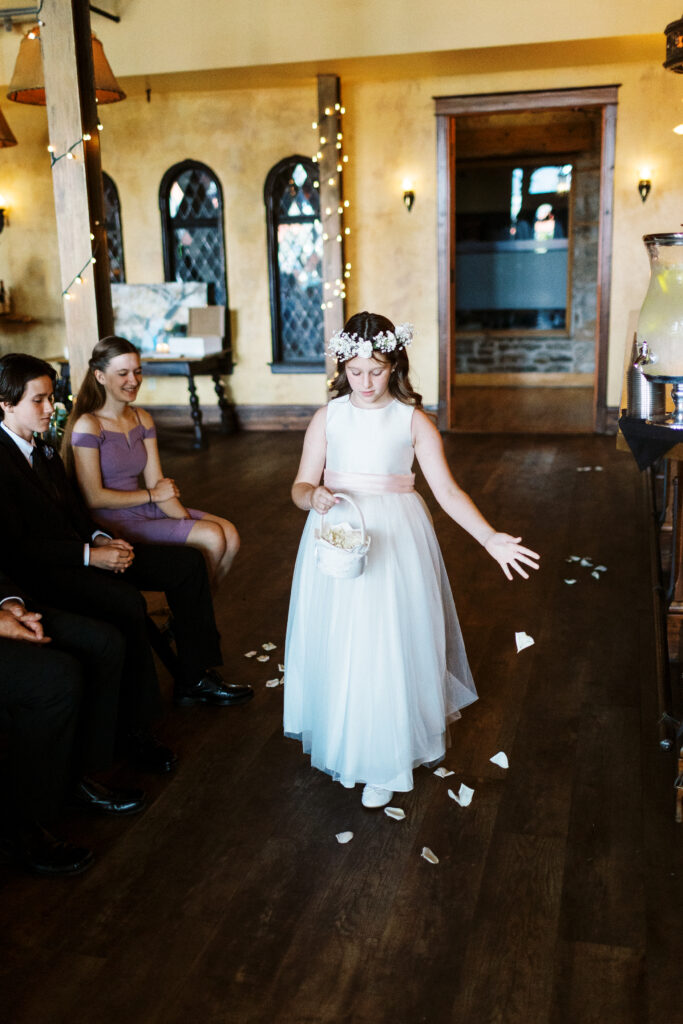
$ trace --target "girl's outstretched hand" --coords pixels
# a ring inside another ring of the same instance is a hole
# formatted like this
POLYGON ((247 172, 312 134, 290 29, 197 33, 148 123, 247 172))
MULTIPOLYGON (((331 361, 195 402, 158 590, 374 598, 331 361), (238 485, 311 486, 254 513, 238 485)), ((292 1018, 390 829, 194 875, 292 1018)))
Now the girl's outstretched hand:
POLYGON ((484 546, 487 551, 500 565, 508 580, 513 580, 511 568, 524 578, 528 580, 529 576, 521 563, 529 566, 533 569, 538 569, 539 554, 521 545, 521 537, 516 538, 504 533, 494 533, 489 537, 484 546))

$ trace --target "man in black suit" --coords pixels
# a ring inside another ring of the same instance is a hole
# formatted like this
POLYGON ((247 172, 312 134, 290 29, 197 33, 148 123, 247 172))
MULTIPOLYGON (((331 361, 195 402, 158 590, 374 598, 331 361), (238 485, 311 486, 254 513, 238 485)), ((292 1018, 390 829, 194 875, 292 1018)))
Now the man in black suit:
POLYGON ((213 667, 222 661, 205 563, 200 552, 187 546, 134 545, 108 537, 92 521, 57 452, 33 436, 46 430, 52 413, 54 370, 46 362, 24 354, 11 354, 0 358, 0 552, 8 572, 39 601, 115 624, 126 639, 126 657, 122 681, 119 720, 127 734, 130 751, 140 767, 161 771, 172 769, 175 755, 150 737, 149 724, 160 712, 160 694, 146 627, 146 608, 140 590, 165 591, 173 617, 175 639, 182 678, 177 682, 176 699, 181 704, 206 703, 216 705, 242 704, 253 697, 252 688, 225 683, 213 667))
POLYGON ((0 854, 40 875, 70 875, 86 869, 93 860, 91 851, 59 841, 46 828, 56 817, 66 797, 76 807, 118 814, 132 814, 144 807, 144 792, 112 790, 85 774, 108 769, 113 759, 119 686, 124 655, 123 636, 111 625, 69 613, 46 609, 44 614, 29 609, 26 597, 0 569, 0 719, 9 739, 9 775, 0 820, 0 854))

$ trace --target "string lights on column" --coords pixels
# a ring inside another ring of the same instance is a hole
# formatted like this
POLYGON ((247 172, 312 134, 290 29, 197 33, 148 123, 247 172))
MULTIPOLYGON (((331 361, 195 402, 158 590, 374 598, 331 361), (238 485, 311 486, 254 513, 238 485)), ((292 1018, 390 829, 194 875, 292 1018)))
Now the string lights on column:
MULTIPOLYGON (((343 139, 342 118, 346 111, 339 102, 325 108, 320 122, 314 121, 311 128, 318 133, 318 149, 312 157, 313 162, 320 165, 324 157, 331 157, 330 148, 334 151, 334 165, 338 177, 330 176, 327 183, 331 188, 338 184, 339 203, 336 210, 329 206, 321 208, 322 232, 323 243, 330 240, 330 221, 333 217, 335 223, 334 236, 336 242, 342 244, 351 233, 351 229, 344 225, 344 216, 350 205, 348 199, 343 199, 342 176, 349 159, 343 151, 343 139)), ((346 298, 346 281, 351 277, 352 263, 342 261, 343 276, 333 280, 324 280, 322 310, 332 308, 333 300, 326 297, 325 292, 332 291, 332 298, 338 298, 343 302, 346 298)), ((321 183, 315 180, 314 185, 318 189, 321 183)))

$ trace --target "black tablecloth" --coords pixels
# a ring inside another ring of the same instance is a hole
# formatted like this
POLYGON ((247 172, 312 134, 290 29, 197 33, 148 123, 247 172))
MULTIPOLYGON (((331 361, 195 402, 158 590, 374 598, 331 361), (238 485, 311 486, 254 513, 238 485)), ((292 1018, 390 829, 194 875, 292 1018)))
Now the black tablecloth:
POLYGON ((683 442, 683 431, 665 426, 652 425, 641 419, 626 416, 622 416, 619 420, 619 427, 633 455, 640 470, 646 469, 675 445, 683 442))

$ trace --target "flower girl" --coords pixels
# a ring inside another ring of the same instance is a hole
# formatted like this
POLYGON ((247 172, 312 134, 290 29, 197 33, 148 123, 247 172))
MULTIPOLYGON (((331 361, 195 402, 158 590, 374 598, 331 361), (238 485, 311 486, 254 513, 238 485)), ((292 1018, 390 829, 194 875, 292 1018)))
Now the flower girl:
POLYGON ((451 476, 438 431, 421 408, 421 396, 410 386, 407 347, 413 338, 411 324, 395 325, 383 316, 361 312, 330 339, 328 351, 337 358, 337 372, 329 388, 336 397, 314 415, 306 433, 301 461, 291 494, 296 506, 310 513, 302 537, 294 572, 286 640, 284 734, 300 740, 313 765, 348 787, 364 782, 362 802, 365 807, 384 807, 396 791, 411 791, 413 767, 438 762, 445 753, 447 723, 460 717, 460 709, 477 699, 446 571, 430 516, 422 499, 415 491, 411 465, 415 456, 436 499, 450 517, 472 535, 500 565, 509 580, 513 570, 528 579, 524 565, 537 569, 539 555, 520 544, 521 539, 494 530, 451 476), (361 510, 371 541, 365 571, 355 578, 333 578, 316 567, 315 536, 323 515, 327 526, 353 515, 346 502, 335 497, 336 491, 349 495, 361 510))

